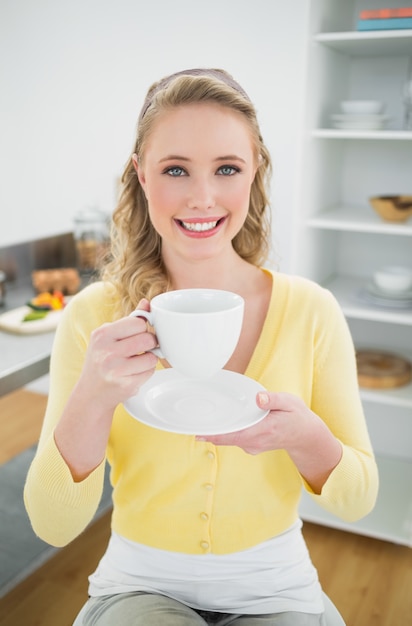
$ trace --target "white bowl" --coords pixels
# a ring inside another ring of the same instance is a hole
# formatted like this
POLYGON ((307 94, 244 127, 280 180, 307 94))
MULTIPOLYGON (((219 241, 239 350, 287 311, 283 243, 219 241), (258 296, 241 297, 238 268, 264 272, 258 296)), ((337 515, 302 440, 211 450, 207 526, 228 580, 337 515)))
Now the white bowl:
POLYGON ((394 293, 401 293, 407 291, 412 288, 412 270, 405 267, 397 266, 388 266, 390 267, 385 267, 375 272, 373 276, 375 284, 383 291, 394 293))
POLYGON ((346 101, 342 101, 340 104, 341 108, 344 113, 359 114, 376 114, 381 112, 383 107, 383 103, 379 101, 365 100, 350 100, 346 101))

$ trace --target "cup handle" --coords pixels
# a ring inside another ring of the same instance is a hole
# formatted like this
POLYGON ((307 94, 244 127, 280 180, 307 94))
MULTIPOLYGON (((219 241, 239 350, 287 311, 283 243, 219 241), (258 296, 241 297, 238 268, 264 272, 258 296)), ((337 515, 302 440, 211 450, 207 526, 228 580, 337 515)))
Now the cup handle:
MULTIPOLYGON (((142 317, 148 321, 151 326, 153 326, 152 317, 151 312, 146 311, 144 310, 136 309, 130 313, 129 316, 134 317, 142 317)), ((160 349, 161 348, 154 348, 150 350, 147 352, 151 352, 156 356, 163 359, 165 358, 163 354, 160 349)))

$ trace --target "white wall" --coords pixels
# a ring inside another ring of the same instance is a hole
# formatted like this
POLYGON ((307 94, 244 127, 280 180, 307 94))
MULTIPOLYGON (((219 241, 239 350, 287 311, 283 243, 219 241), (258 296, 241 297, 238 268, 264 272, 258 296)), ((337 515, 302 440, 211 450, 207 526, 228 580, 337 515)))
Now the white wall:
POLYGON ((275 168, 273 191, 275 244, 281 258, 281 267, 287 270, 302 118, 308 3, 277 0, 213 0, 198 2, 191 0, 112 0, 2 0, 0 7, 0 85, 1 111, 0 144, 0 247, 71 230, 75 213, 82 208, 94 205, 110 211, 114 208, 115 180, 120 174, 131 148, 137 115, 148 85, 166 74, 188 67, 211 66, 226 68, 244 86, 257 107, 263 134, 273 156, 275 168))

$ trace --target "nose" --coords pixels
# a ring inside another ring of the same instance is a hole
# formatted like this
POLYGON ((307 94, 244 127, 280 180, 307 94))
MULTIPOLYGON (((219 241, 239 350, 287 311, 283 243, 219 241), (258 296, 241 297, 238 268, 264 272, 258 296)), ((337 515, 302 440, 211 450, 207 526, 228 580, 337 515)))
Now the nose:
POLYGON ((213 183, 209 178, 192 178, 187 200, 187 204, 190 209, 207 210, 214 208, 216 205, 215 191, 213 183))

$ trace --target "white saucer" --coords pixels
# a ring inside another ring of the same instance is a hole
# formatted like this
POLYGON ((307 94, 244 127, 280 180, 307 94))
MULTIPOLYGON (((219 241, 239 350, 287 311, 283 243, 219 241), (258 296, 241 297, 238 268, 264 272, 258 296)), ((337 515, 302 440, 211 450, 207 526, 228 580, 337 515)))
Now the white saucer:
POLYGON ((147 425, 169 432, 193 435, 208 435, 223 434, 240 430, 249 427, 263 419, 269 411, 260 409, 256 403, 256 393, 266 390, 256 381, 243 375, 226 370, 222 370, 206 381, 195 381, 187 379, 172 368, 168 368, 156 372, 141 388, 138 394, 128 399, 124 404, 127 411, 136 419, 147 425))

